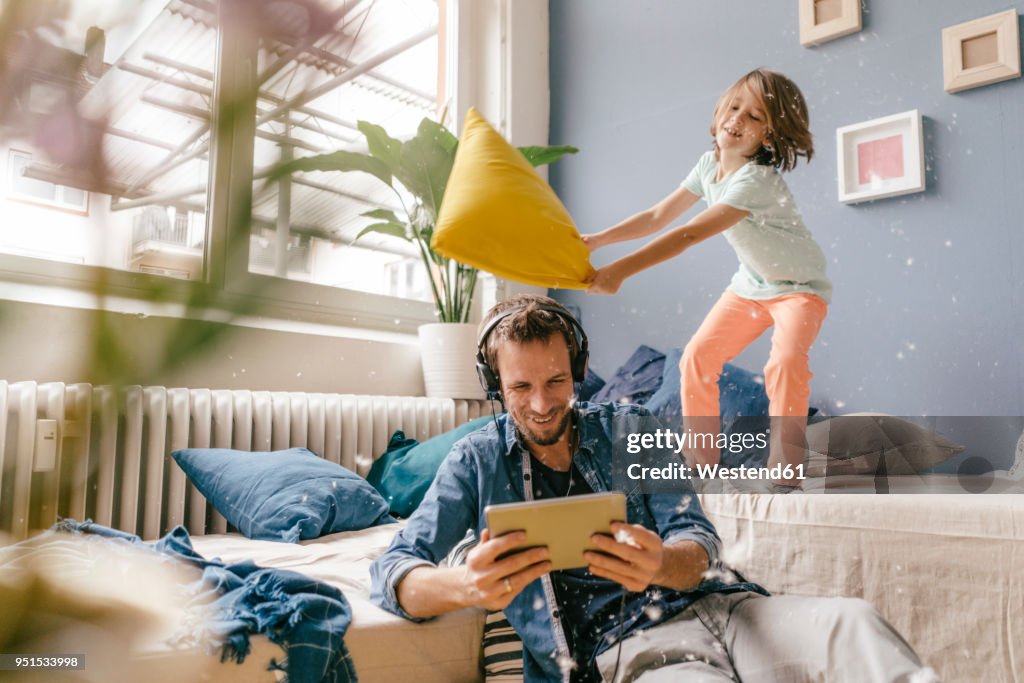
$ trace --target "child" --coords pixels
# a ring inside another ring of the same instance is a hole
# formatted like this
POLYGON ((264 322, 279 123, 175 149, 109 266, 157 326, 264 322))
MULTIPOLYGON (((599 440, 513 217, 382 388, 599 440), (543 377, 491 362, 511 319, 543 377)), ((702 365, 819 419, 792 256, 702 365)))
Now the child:
MULTIPOLYGON (((636 251, 598 270, 591 279, 588 293, 615 294, 626 278, 671 258, 717 233, 723 233, 739 258, 739 270, 686 347, 680 363, 682 412, 693 432, 718 434, 719 426, 719 376, 725 362, 733 358, 771 326, 775 326, 765 376, 771 416, 794 416, 782 437, 785 443, 802 443, 810 393, 808 353, 826 314, 832 286, 825 274, 825 256, 805 226, 781 173, 794 168, 800 155, 810 161, 813 150, 806 103, 798 87, 783 74, 758 68, 737 81, 717 101, 710 128, 714 149, 704 154, 679 188, 651 208, 601 232, 582 236, 591 251, 603 246, 656 233, 704 197, 709 207, 683 226, 673 228, 636 251)), ((774 448, 768 465, 802 463, 802 448, 785 454, 774 448)), ((704 448, 686 454, 696 462, 718 463, 718 448, 704 448)), ((775 479, 775 483, 797 483, 788 475, 775 479)))

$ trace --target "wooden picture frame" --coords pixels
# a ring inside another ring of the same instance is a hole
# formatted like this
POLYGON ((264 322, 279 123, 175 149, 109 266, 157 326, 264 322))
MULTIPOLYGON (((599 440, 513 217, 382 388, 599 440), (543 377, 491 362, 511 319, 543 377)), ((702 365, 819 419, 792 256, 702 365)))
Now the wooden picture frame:
POLYGON ((951 93, 1019 77, 1021 73, 1018 19, 1016 9, 1005 11, 942 29, 944 90, 951 93))
POLYGON ((838 199, 844 203, 854 203, 924 191, 925 185, 922 117, 918 110, 909 111, 838 128, 836 132, 838 171, 838 199))
POLYGON ((805 47, 817 45, 862 30, 861 0, 799 0, 799 14, 800 44, 805 47))

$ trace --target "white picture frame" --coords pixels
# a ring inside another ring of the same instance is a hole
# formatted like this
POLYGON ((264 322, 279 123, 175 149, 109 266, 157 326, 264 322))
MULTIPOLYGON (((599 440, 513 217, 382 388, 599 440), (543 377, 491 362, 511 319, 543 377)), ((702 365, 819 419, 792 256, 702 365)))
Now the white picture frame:
POLYGON ((799 33, 801 46, 809 47, 821 44, 862 30, 861 0, 799 0, 799 33))
POLYGON ((942 29, 944 88, 946 92, 952 93, 1015 78, 1021 77, 1020 44, 1017 10, 1011 9, 942 29))
POLYGON ((925 190, 924 158, 922 116, 917 109, 838 128, 836 132, 839 201, 848 204, 908 194, 925 190))

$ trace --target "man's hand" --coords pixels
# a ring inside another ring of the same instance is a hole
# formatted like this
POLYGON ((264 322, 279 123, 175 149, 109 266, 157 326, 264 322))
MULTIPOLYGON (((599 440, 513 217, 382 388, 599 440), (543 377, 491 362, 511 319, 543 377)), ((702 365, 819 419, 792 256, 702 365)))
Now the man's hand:
POLYGON ((523 550, 497 561, 497 557, 509 551, 525 540, 525 532, 513 532, 491 540, 488 529, 483 529, 480 542, 467 556, 464 577, 468 599, 467 604, 493 611, 504 609, 531 582, 550 571, 549 550, 545 547, 523 550))
POLYGON ((586 293, 595 294, 606 294, 613 295, 617 293, 621 286, 625 278, 617 273, 612 266, 606 266, 597 270, 586 282, 589 286, 586 293))
POLYGON ((643 591, 651 584, 661 569, 664 553, 662 540, 657 534, 641 525, 615 522, 611 528, 616 537, 611 538, 603 534, 594 534, 590 540, 602 553, 590 551, 584 553, 590 573, 617 582, 632 592, 643 591))

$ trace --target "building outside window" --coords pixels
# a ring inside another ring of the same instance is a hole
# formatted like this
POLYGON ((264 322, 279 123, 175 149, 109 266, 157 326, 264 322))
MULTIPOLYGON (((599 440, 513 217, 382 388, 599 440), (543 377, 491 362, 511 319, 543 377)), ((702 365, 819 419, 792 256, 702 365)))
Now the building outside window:
POLYGON ((429 280, 416 251, 399 237, 376 234, 354 239, 372 220, 362 215, 374 209, 398 209, 401 198, 369 175, 311 172, 268 184, 266 171, 281 160, 342 150, 366 151, 356 123, 364 119, 384 126, 396 138, 412 136, 421 118, 438 116, 438 28, 443 19, 436 0, 340 0, 242 3, 253 20, 239 39, 248 50, 241 60, 223 60, 223 6, 240 0, 75 0, 65 16, 36 16, 7 40, 7 67, 0 75, 12 96, 3 98, 0 150, 7 157, 5 191, 0 201, 0 253, 231 286, 246 277, 222 262, 224 251, 245 253, 248 275, 339 289, 337 296, 298 288, 295 296, 314 302, 357 299, 359 293, 423 302, 430 301, 429 280), (248 59, 256 78, 254 118, 227 139, 218 134, 216 96, 238 78, 239 62, 248 59), (216 155, 240 155, 251 159, 248 168, 233 168, 229 186, 250 182, 247 239, 239 237, 217 202, 238 202, 242 192, 209 192, 216 155))
POLYGON ((9 179, 8 196, 13 199, 55 208, 66 209, 84 215, 88 215, 89 193, 83 190, 37 179, 25 174, 25 170, 32 162, 32 154, 10 149, 9 179))

